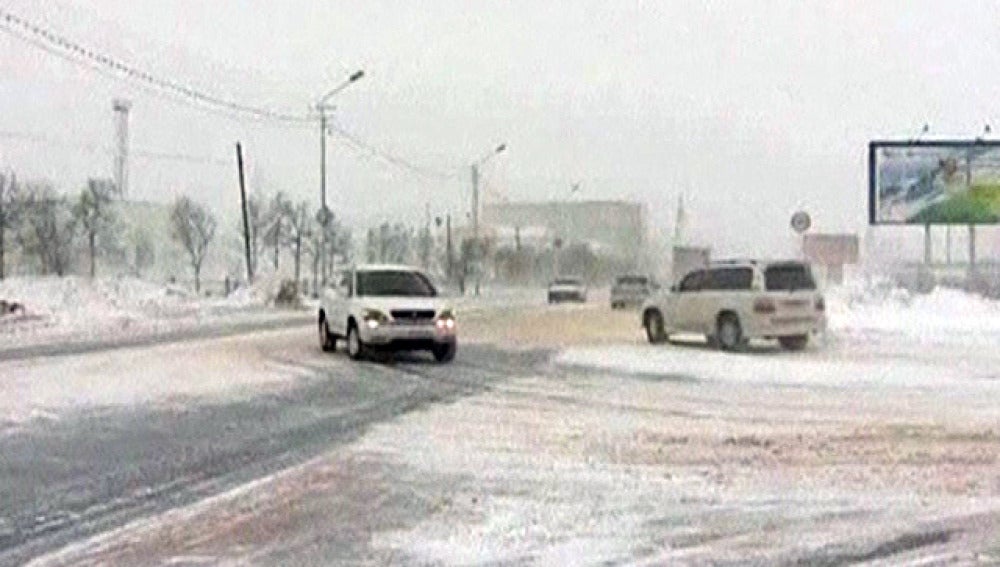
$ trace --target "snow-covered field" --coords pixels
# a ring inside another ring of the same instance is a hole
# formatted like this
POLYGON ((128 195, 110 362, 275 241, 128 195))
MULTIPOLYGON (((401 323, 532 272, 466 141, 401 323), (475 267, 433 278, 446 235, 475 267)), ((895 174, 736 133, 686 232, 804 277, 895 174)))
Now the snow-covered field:
POLYGON ((263 281, 255 287, 238 290, 227 297, 209 297, 197 296, 179 287, 152 283, 128 276, 96 279, 69 276, 55 277, 10 278, 0 281, 0 298, 24 304, 24 312, 0 317, 0 350, 48 344, 71 344, 95 341, 109 342, 155 336, 201 328, 207 326, 275 321, 299 315, 293 310, 272 308, 274 282, 263 281))

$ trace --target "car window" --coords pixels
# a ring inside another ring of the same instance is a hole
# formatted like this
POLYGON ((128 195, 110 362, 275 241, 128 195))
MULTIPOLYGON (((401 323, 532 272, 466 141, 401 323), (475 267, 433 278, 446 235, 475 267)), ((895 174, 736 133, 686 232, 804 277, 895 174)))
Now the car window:
POLYGON ((765 287, 767 291, 782 290, 813 290, 817 288, 808 265, 797 263, 788 263, 768 266, 765 271, 765 287))
POLYGON ((358 271, 357 276, 357 296, 393 296, 416 297, 437 297, 437 291, 427 278, 419 272, 400 270, 378 270, 376 271, 358 271))
POLYGON ((679 291, 684 292, 697 291, 701 289, 703 279, 704 279, 705 272, 701 270, 687 274, 681 282, 679 287, 679 291))
POLYGON ((720 290, 747 290, 751 289, 753 277, 753 273, 750 268, 742 267, 736 267, 732 268, 719 268, 711 270, 708 275, 707 280, 703 285, 703 289, 720 290))

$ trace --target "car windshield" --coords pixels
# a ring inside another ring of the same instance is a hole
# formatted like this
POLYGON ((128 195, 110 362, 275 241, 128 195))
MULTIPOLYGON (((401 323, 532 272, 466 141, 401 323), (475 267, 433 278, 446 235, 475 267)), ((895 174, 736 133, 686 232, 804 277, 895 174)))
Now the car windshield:
POLYGON ((768 291, 785 290, 815 290, 816 286, 809 267, 803 264, 793 263, 788 264, 780 264, 769 266, 765 271, 765 286, 768 291))
POLYGON ((644 286, 648 284, 648 278, 641 276, 621 276, 616 279, 616 285, 627 286, 644 286))
POLYGON ((380 270, 376 271, 359 271, 357 275, 357 296, 392 296, 415 297, 433 297, 437 296, 437 291, 427 278, 418 272, 399 270, 380 270))
POLYGON ((559 278, 554 281, 554 285, 581 285, 581 280, 573 278, 559 278))

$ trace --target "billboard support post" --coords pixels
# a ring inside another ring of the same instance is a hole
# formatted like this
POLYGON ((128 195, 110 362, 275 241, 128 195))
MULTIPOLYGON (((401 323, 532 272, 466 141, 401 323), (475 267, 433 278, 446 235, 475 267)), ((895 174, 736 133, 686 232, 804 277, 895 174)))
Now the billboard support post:
POLYGON ((924 264, 929 268, 933 261, 932 254, 931 224, 924 224, 924 264))
POLYGON ((946 251, 945 259, 946 265, 950 267, 952 264, 952 238, 951 225, 946 225, 945 229, 946 231, 945 235, 946 239, 945 245, 946 251))
POLYGON ((970 283, 974 282, 976 274, 976 236, 975 225, 968 225, 969 235, 968 239, 969 241, 969 255, 968 276, 970 283))

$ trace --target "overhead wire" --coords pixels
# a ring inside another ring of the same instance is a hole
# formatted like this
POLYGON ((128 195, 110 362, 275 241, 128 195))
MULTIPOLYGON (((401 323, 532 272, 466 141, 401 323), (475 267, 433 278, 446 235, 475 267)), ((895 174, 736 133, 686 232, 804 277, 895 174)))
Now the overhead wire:
MULTIPOLYGON (((172 80, 159 78, 135 66, 89 48, 58 33, 30 21, 0 7, 0 30, 45 52, 75 64, 117 79, 125 78, 135 82, 154 94, 168 97, 173 101, 190 104, 195 103, 197 108, 221 113, 231 118, 250 119, 299 128, 315 126, 318 117, 310 114, 300 115, 244 104, 200 91, 172 80)), ((427 179, 444 181, 456 178, 458 170, 449 173, 422 166, 370 144, 332 121, 328 129, 356 152, 367 157, 373 157, 385 163, 427 179)))
MULTIPOLYGON (((115 155, 115 149, 109 146, 80 141, 63 140, 40 134, 28 132, 10 131, 0 131, 0 139, 14 139, 60 147, 73 147, 93 152, 101 152, 110 155, 115 155)), ((153 160, 176 161, 228 167, 232 165, 232 161, 214 157, 156 151, 141 149, 133 149, 128 153, 134 157, 153 160)))
POLYGON ((50 53, 79 64, 81 58, 91 67, 102 67, 135 81, 181 96, 204 105, 222 109, 239 114, 281 122, 300 123, 311 123, 313 119, 304 115, 296 115, 240 103, 194 89, 172 80, 160 78, 118 59, 90 49, 62 35, 42 27, 16 15, 0 7, 0 28, 23 40, 50 53))

